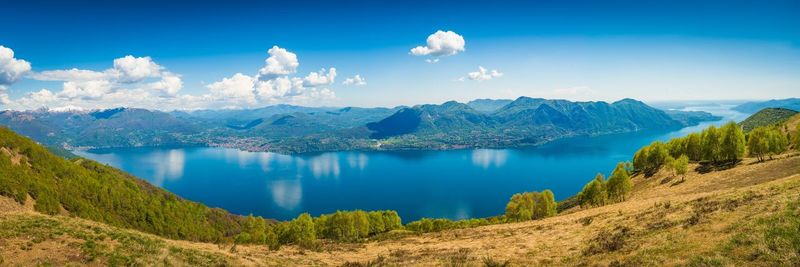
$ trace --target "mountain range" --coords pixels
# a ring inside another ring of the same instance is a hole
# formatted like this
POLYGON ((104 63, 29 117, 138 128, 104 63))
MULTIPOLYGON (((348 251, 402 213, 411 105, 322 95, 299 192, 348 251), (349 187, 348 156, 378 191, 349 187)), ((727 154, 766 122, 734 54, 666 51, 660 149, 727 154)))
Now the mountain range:
POLYGON ((223 146, 255 151, 267 151, 291 153, 338 150, 413 149, 444 149, 474 147, 511 147, 541 144, 554 139, 580 135, 595 135, 645 130, 674 129, 720 118, 704 112, 662 111, 637 100, 625 99, 613 103, 601 102, 578 102, 522 97, 515 100, 498 100, 484 99, 463 103, 451 101, 440 104, 430 104, 389 108, 329 107, 310 107, 278 105, 255 109, 235 110, 206 110, 165 112, 133 108, 120 108, 90 111, 52 111, 43 109, 31 111, 0 111, 0 125, 5 125, 48 146, 71 148, 79 147, 94 148, 154 146, 223 146))
POLYGON ((785 99, 776 99, 765 101, 746 102, 735 107, 732 109, 744 113, 755 113, 763 109, 768 108, 781 108, 788 109, 800 112, 800 98, 787 98, 785 99))

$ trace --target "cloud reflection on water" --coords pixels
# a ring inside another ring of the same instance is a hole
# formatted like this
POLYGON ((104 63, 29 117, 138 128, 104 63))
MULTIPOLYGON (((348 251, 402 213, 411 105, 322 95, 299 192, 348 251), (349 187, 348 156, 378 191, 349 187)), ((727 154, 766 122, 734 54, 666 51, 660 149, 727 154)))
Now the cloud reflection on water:
POLYGON ((332 176, 338 179, 341 171, 340 169, 338 153, 324 153, 317 156, 311 157, 308 161, 312 175, 316 178, 327 177, 332 176))
POLYGON ((185 151, 182 149, 171 149, 165 152, 154 152, 149 158, 153 158, 154 168, 153 184, 162 187, 165 180, 174 180, 179 179, 184 175, 185 161, 185 151))
POLYGON ((276 180, 271 182, 270 188, 273 200, 273 201, 277 206, 286 210, 294 210, 300 204, 302 197, 302 187, 299 179, 295 179, 293 180, 276 180))
POLYGON ((368 157, 366 154, 362 153, 349 153, 347 157, 348 165, 349 163, 350 168, 357 168, 362 171, 365 169, 368 163, 368 157))
POLYGON ((508 157, 508 150, 484 149, 476 149, 472 151, 472 161, 473 165, 481 167, 484 169, 488 169, 490 167, 501 167, 505 164, 508 157))

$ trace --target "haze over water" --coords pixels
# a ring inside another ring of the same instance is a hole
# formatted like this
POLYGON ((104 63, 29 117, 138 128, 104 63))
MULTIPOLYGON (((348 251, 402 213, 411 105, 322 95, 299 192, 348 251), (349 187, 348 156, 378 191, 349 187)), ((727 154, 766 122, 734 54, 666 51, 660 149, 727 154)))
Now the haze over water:
POLYGON ((726 118, 721 121, 707 123, 670 132, 641 132, 591 137, 578 137, 559 140, 538 147, 519 149, 475 149, 444 151, 365 152, 351 151, 293 155, 286 155, 264 152, 249 152, 223 148, 139 148, 80 151, 76 154, 117 167, 187 199, 222 208, 238 214, 251 214, 283 220, 291 219, 303 212, 308 212, 315 216, 340 210, 397 210, 405 222, 425 217, 459 219, 502 215, 507 201, 514 193, 552 189, 558 201, 573 195, 598 172, 608 175, 617 162, 629 160, 638 148, 655 140, 664 140, 702 129, 709 125, 744 119, 747 115, 729 110, 729 106, 712 105, 684 108, 688 110, 704 110, 726 118))

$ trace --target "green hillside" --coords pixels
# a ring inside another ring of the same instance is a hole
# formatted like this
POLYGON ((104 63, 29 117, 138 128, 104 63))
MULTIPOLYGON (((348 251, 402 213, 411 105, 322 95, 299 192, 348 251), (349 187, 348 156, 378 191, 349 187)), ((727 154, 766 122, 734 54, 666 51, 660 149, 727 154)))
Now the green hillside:
POLYGON ((68 160, 53 154, 44 147, 3 127, 0 127, 0 188, 0 195, 8 196, 23 204, 27 202, 35 201, 34 210, 47 214, 66 214, 116 226, 135 229, 171 238, 204 241, 216 241, 239 233, 245 220, 242 216, 233 215, 221 209, 213 209, 198 203, 185 200, 175 195, 113 168, 90 160, 79 158, 68 160))
POLYGON ((778 124, 783 122, 799 112, 793 110, 782 108, 765 108, 752 115, 743 121, 739 123, 743 128, 744 132, 749 132, 756 128, 763 126, 768 126, 778 124))

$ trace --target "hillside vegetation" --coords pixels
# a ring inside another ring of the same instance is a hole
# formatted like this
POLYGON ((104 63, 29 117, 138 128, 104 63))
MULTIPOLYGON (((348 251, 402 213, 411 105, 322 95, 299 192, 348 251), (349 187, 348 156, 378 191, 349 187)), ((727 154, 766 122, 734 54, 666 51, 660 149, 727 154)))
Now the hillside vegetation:
POLYGON ((798 111, 782 108, 766 108, 750 116, 738 124, 743 128, 743 130, 747 133, 758 127, 766 126, 770 126, 780 124, 784 122, 790 118, 798 113, 798 111))
POLYGON ((6 128, 0 127, 0 190, 0 195, 10 197, 20 204, 33 203, 33 208, 40 213, 54 215, 58 214, 74 216, 121 227, 131 228, 172 238, 205 241, 216 241, 240 232, 244 217, 232 215, 222 209, 212 209, 198 203, 184 200, 175 195, 116 169, 88 160, 79 158, 67 160, 51 153, 45 148, 24 137, 19 136, 6 128))

